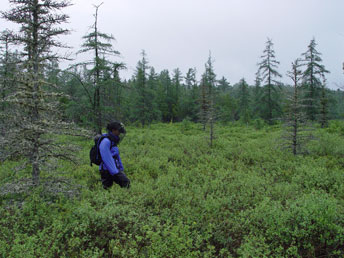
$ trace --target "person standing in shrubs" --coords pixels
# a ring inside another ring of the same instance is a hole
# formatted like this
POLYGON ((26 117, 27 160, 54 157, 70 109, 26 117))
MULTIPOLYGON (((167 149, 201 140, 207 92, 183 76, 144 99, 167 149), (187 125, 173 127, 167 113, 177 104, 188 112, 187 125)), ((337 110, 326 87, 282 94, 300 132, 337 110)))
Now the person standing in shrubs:
POLYGON ((104 189, 110 188, 113 184, 113 182, 117 183, 120 187, 125 188, 130 188, 130 181, 127 177, 123 171, 124 170, 122 162, 119 153, 118 145, 124 137, 126 133, 123 123, 117 122, 112 122, 107 125, 107 129, 108 133, 103 135, 99 140, 99 154, 100 152, 102 162, 99 166, 99 169, 101 177, 101 181, 104 189))

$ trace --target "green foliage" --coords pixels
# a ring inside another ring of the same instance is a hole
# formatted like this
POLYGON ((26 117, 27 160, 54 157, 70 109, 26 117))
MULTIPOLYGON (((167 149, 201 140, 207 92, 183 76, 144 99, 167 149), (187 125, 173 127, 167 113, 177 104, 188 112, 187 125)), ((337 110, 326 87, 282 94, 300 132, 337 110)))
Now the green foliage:
POLYGON ((338 249, 343 241, 343 219, 344 211, 338 201, 325 193, 319 191, 301 195, 301 196, 282 204, 278 201, 274 201, 269 199, 265 199, 256 207, 247 213, 252 222, 249 222, 248 228, 249 234, 245 239, 243 244, 239 249, 238 253, 245 257, 319 257, 320 255, 331 256, 337 254, 338 249))
MULTIPOLYGON (((311 121, 315 121, 317 116, 322 112, 328 112, 324 110, 320 111, 320 104, 323 110, 326 103, 326 99, 324 95, 325 92, 320 89, 324 87, 323 82, 326 73, 329 73, 321 63, 322 62, 321 53, 316 50, 317 43, 316 43, 314 37, 310 42, 310 43, 307 47, 307 51, 301 55, 304 56, 305 64, 304 62, 305 69, 303 73, 303 82, 305 90, 305 96, 306 112, 308 117, 311 121)), ((324 117, 321 118, 321 123, 324 123, 324 117)))
POLYGON ((261 82, 265 84, 262 88, 260 97, 262 104, 262 117, 271 124, 273 123, 273 119, 279 117, 281 109, 279 99, 280 96, 279 91, 280 88, 278 87, 281 83, 276 80, 282 76, 277 70, 279 63, 276 59, 272 40, 268 38, 266 43, 266 47, 261 58, 262 59, 260 63, 258 63, 258 70, 257 74, 261 74, 261 82))
POLYGON ((316 134, 317 141, 313 141, 310 145, 310 151, 316 155, 320 156, 324 156, 328 155, 336 157, 342 157, 344 154, 344 141, 343 137, 337 134, 333 134, 329 133, 326 131, 321 131, 316 134))
POLYGON ((28 162, 32 169, 32 177, 35 182, 39 183, 40 171, 46 160, 52 157, 63 156, 61 152, 62 146, 58 144, 52 139, 47 138, 46 135, 51 132, 66 134, 71 125, 63 121, 59 99, 64 95, 59 92, 59 85, 51 86, 53 74, 50 70, 52 65, 55 72, 57 71, 57 61, 64 59, 56 51, 63 46, 59 40, 59 36, 68 34, 69 30, 59 26, 68 21, 68 15, 63 14, 63 10, 71 4, 67 1, 48 1, 41 5, 38 1, 19 1, 10 0, 11 9, 6 12, 1 12, 1 17, 8 21, 19 25, 17 32, 8 32, 6 42, 5 66, 1 78, 1 102, 7 104, 1 108, 0 118, 7 117, 1 120, 1 126, 0 142, 2 149, 0 156, 0 160, 14 159, 19 156, 27 158, 28 162), (18 45, 18 54, 21 58, 17 60, 15 72, 10 74, 9 62, 14 62, 9 58, 8 43, 18 45), (16 85, 12 94, 7 95, 5 89, 11 85, 6 83, 10 80, 16 85), (14 145, 12 139, 21 139, 14 145))
POLYGON ((181 123, 181 132, 184 133, 184 134, 189 132, 192 128, 192 122, 188 119, 184 119, 181 123))
POLYGON ((342 121, 336 120, 332 120, 331 122, 330 120, 329 127, 327 129, 328 132, 332 134, 334 133, 341 134, 339 135, 344 136, 344 122, 342 121))
MULTIPOLYGON (((10 196, 1 195, 0 222, 0 257, 15 257, 19 254, 29 257, 322 257, 340 257, 344 255, 344 214, 343 203, 344 193, 343 150, 335 145, 344 146, 340 131, 341 123, 331 123, 329 129, 317 129, 318 142, 314 141, 309 156, 295 156, 278 148, 275 144, 281 133, 281 126, 268 126, 258 119, 254 124, 242 126, 239 122, 226 126, 216 125, 217 137, 211 150, 207 144, 207 133, 202 130, 201 125, 186 120, 178 124, 155 124, 142 128, 128 127, 127 137, 119 146, 126 173, 131 180, 132 186, 129 190, 120 188, 115 184, 108 192, 102 189, 97 168, 88 166, 88 151, 93 142, 81 139, 72 140, 82 148, 79 154, 80 164, 75 165, 62 160, 53 172, 83 186, 80 195, 74 198, 68 198, 64 195, 52 196, 41 188, 36 189, 30 194, 21 193, 22 204, 18 207, 9 203, 10 196)), ((25 177, 29 172, 11 173, 17 162, 6 162, 0 165, 0 189, 13 179, 25 177)), ((52 171, 42 171, 43 176, 49 175, 52 171)))
POLYGON ((249 106, 250 98, 248 90, 248 85, 244 78, 242 78, 239 83, 239 108, 240 118, 244 124, 249 122, 250 113, 249 110, 249 106))
POLYGON ((262 119, 259 118, 254 120, 253 119, 252 123, 255 129, 260 130, 266 125, 265 121, 262 119))

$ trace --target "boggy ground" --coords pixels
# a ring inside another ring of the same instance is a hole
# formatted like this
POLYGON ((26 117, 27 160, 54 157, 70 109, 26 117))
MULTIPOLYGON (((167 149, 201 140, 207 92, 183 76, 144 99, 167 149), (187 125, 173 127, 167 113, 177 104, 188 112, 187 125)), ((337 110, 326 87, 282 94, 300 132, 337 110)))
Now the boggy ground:
MULTIPOLYGON (((295 156, 280 147, 281 126, 245 126, 237 124, 216 125, 216 138, 212 149, 208 144, 208 133, 201 130, 201 125, 185 122, 176 124, 154 124, 146 128, 129 127, 127 135, 119 147, 126 173, 133 183, 129 191, 115 186, 108 191, 102 189, 96 167, 89 167, 88 153, 92 144, 91 140, 64 137, 81 147, 78 165, 56 160, 42 172, 42 177, 68 178, 70 187, 76 186, 79 193, 73 197, 63 194, 57 195, 45 190, 47 186, 37 187, 26 193, 13 193, 3 192, 0 196, 0 257, 189 257, 342 257, 344 253, 344 123, 332 122, 329 129, 318 129, 314 132, 316 140, 308 145, 309 154, 302 156, 295 156), (16 205, 13 199, 20 199, 22 205, 16 205)), ((0 166, 0 183, 1 189, 30 176, 30 169, 14 172, 18 161, 7 161, 0 166)))

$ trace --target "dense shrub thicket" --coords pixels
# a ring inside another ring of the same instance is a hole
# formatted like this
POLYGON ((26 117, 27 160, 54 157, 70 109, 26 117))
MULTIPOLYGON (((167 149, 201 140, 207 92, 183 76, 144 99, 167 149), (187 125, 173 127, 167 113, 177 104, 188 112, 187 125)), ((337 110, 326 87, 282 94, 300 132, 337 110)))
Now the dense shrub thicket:
MULTIPOLYGON (((108 192, 102 189, 96 167, 89 167, 88 153, 93 141, 74 138, 70 139, 81 147, 79 164, 73 164, 62 161, 57 162, 54 169, 47 169, 42 172, 42 178, 57 177, 68 178, 72 186, 77 184, 81 192, 73 198, 63 195, 55 196, 43 186, 20 194, 2 192, 0 198, 0 256, 5 257, 230 257, 342 257, 344 253, 344 126, 343 122, 332 122, 328 129, 317 129, 314 134, 316 140, 308 144, 308 156, 295 156, 279 148, 278 140, 282 131, 279 126, 266 126, 259 121, 250 126, 235 124, 217 125, 214 146, 210 149, 207 142, 207 132, 203 132, 200 125, 187 122, 176 124, 154 124, 145 128, 128 127, 128 133, 120 148, 125 170, 132 182, 132 189, 124 190, 115 185, 108 192)), ((7 161, 0 166, 0 189, 11 183, 17 188, 30 175, 30 171, 15 171, 18 161, 7 161)))

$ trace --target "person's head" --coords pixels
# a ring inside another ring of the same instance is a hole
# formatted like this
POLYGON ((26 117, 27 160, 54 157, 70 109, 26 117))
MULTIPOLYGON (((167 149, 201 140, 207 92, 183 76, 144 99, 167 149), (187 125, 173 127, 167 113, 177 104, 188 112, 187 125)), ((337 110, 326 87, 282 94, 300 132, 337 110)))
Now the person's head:
POLYGON ((112 122, 107 125, 107 130, 113 134, 117 136, 120 136, 120 134, 126 134, 126 131, 124 127, 123 123, 115 121, 116 122, 112 122))

